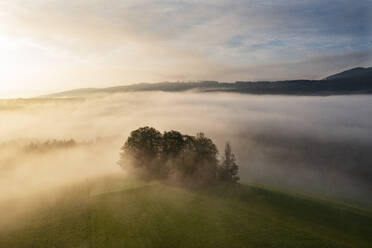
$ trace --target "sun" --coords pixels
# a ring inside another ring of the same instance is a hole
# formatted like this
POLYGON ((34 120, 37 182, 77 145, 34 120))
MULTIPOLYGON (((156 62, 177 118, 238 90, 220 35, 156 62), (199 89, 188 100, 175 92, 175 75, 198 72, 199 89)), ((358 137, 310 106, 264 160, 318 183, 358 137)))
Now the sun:
POLYGON ((29 72, 35 71, 35 65, 36 55, 33 59, 33 63, 30 59, 29 52, 27 48, 19 38, 10 36, 4 32, 1 32, 1 25, 0 27, 0 98, 23 97, 25 92, 26 84, 27 84, 26 79, 30 79, 29 75, 33 75, 29 72))

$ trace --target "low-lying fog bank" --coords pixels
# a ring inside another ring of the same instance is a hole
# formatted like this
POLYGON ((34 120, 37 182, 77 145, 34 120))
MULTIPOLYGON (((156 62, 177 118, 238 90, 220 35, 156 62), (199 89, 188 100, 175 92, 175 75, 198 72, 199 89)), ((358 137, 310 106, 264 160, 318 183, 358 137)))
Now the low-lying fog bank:
POLYGON ((353 202, 372 203, 368 198, 372 191, 372 96, 295 97, 283 96, 261 96, 218 93, 170 93, 152 92, 150 93, 130 93, 104 96, 86 99, 40 100, 0 100, 0 202, 8 199, 20 197, 100 176, 120 172, 116 162, 118 158, 119 148, 131 131, 141 126, 152 126, 162 131, 174 129, 192 135, 202 131, 214 140, 222 152, 224 141, 230 141, 238 159, 241 181, 269 184, 289 188, 295 191, 311 193, 321 196, 353 202), (24 149, 32 142, 41 143, 52 139, 63 140, 73 139, 78 143, 71 147, 58 147, 58 149, 45 149, 39 152, 31 152, 24 149))

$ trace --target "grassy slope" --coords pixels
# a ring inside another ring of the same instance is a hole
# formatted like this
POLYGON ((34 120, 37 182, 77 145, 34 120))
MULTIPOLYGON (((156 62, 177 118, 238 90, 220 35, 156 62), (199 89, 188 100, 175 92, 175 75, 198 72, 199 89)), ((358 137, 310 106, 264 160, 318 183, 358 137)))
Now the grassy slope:
POLYGON ((53 206, 45 206, 40 213, 26 219, 14 230, 0 233, 0 247, 163 247, 297 247, 372 247, 372 215, 356 210, 298 197, 253 186, 241 186, 234 188, 222 188, 205 191, 192 191, 155 183, 127 182, 121 179, 110 178, 70 192, 55 202, 53 206))

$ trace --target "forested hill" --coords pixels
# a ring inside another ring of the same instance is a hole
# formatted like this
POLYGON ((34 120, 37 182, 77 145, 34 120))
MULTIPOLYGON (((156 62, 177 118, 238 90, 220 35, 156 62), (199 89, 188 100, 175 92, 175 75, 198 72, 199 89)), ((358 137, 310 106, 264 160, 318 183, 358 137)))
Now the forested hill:
POLYGON ((293 95, 335 95, 358 94, 372 94, 372 67, 366 68, 359 67, 329 76, 322 80, 298 80, 251 82, 247 81, 238 81, 234 83, 228 83, 213 81, 187 82, 166 82, 150 84, 151 83, 143 83, 130 85, 105 88, 89 88, 72 90, 48 95, 43 97, 78 97, 96 94, 107 94, 125 92, 154 91, 177 92, 192 90, 202 92, 230 92, 256 94, 270 94, 293 95))

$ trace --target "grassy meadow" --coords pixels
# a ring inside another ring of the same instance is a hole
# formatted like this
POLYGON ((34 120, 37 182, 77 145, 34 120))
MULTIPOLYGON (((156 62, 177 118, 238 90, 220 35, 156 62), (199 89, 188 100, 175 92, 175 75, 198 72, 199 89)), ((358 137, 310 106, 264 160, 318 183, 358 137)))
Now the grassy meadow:
MULTIPOLYGON (((77 185, 58 193, 41 203, 36 210, 19 217, 19 222, 0 230, 0 247, 295 247, 372 247, 372 216, 370 212, 300 196, 293 195, 252 185, 220 186, 206 190, 192 190, 156 182, 144 182, 132 180, 118 176, 111 176, 77 185)), ((10 201, 8 206, 3 204, 0 208, 5 212, 12 208, 10 201)))

